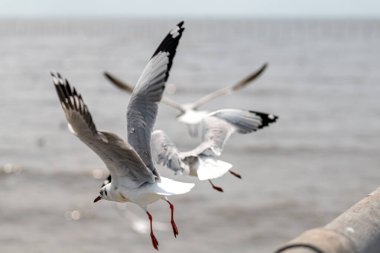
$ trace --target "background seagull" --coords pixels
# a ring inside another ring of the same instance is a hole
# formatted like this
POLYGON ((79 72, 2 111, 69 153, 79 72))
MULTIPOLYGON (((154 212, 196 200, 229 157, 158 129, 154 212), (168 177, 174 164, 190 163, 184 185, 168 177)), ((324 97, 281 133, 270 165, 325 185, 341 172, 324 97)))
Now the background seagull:
POLYGON ((184 173, 191 176, 197 176, 199 180, 208 180, 214 189, 223 192, 222 188, 214 185, 210 179, 221 177, 228 171, 236 177, 241 178, 241 176, 235 172, 231 171, 232 164, 217 159, 221 154, 226 141, 234 133, 247 134, 257 130, 263 128, 276 121, 278 117, 274 115, 258 112, 233 109, 224 109, 210 113, 201 121, 202 135, 202 141, 195 149, 185 152, 179 152, 174 143, 169 138, 163 130, 155 130, 152 135, 152 145, 153 157, 157 163, 170 169, 177 173, 184 173))
MULTIPOLYGON (((244 87, 250 83, 255 80, 265 71, 267 65, 265 62, 262 67, 253 73, 231 86, 225 87, 218 90, 209 94, 204 96, 192 103, 185 103, 181 104, 167 97, 162 97, 162 102, 171 107, 179 111, 179 115, 177 117, 178 120, 188 125, 190 135, 194 137, 198 135, 198 123, 209 113, 206 111, 198 110, 201 106, 221 96, 227 95, 244 87)), ((134 87, 128 84, 127 84, 108 72, 104 72, 104 76, 113 84, 120 89, 129 93, 132 93, 134 87)))
POLYGON ((154 248, 158 250, 158 242, 153 232, 152 221, 152 216, 147 209, 147 205, 161 199, 167 200, 171 210, 171 222, 174 236, 178 236, 178 230, 173 218, 174 208, 166 196, 185 193, 191 190, 194 184, 178 182, 167 178, 161 177, 152 162, 150 148, 151 132, 154 125, 158 107, 158 103, 161 99, 178 44, 184 30, 182 21, 163 40, 148 63, 139 79, 130 99, 127 110, 128 143, 113 133, 98 131, 93 121, 90 113, 80 94, 69 84, 67 80, 63 80, 59 74, 52 74, 55 87, 68 123, 69 130, 88 146, 103 160, 111 175, 108 182, 100 189, 100 194, 93 202, 103 199, 120 202, 132 202, 143 208, 149 217, 152 243, 154 248))

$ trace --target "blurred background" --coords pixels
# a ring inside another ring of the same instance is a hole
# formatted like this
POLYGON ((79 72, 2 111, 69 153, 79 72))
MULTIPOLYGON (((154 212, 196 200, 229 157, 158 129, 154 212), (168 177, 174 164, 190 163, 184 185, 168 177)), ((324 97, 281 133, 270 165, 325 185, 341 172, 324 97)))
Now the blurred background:
MULTIPOLYGON (((285 0, 188 1, 160 0, 123 1, 25 0, 0 0, 0 114, 1 118, 0 129, 0 252, 153 252, 147 228, 148 222, 145 213, 133 204, 119 205, 109 202, 92 203, 107 171, 98 157, 67 130, 65 118, 53 87, 49 72, 58 71, 81 92, 98 128, 126 136, 125 114, 129 96, 111 86, 102 73, 106 70, 131 83, 135 84, 146 63, 168 31, 179 21, 184 20, 186 29, 175 58, 166 95, 179 102, 190 102, 212 91, 235 83, 267 62, 269 66, 261 77, 243 90, 214 101, 201 109, 238 108, 269 112, 279 116, 278 122, 256 133, 244 136, 235 135, 228 141, 222 159, 234 164, 243 179, 239 180, 229 175, 213 181, 224 188, 224 193, 213 191, 207 182, 200 182, 190 194, 171 198, 176 210, 175 217, 181 234, 174 240, 170 227, 168 205, 164 202, 157 202, 149 207, 156 221, 155 228, 161 252, 270 252, 307 229, 324 225, 377 187, 380 181, 380 134, 380 2, 375 0, 353 1, 342 0, 326 1, 285 0)), ((177 112, 161 104, 155 128, 164 129, 182 151, 198 145, 199 140, 188 137, 187 128, 175 120, 177 112)), ((193 178, 178 177, 161 168, 160 173, 183 181, 194 182, 193 178)))

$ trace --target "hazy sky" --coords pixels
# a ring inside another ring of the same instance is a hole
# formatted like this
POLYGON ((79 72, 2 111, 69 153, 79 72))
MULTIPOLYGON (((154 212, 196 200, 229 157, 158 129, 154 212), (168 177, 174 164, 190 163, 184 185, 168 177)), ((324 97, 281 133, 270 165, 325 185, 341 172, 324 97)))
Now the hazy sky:
POLYGON ((0 17, 43 17, 47 16, 66 17, 339 17, 380 18, 380 0, 231 0, 227 1, 219 0, 114 0, 0 0, 0 17))

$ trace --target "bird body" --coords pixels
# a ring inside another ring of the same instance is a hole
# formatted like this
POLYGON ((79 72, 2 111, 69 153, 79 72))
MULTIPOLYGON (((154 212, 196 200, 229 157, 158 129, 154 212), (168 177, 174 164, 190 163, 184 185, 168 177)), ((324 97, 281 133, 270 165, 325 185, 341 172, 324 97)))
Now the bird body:
POLYGON ((217 159, 213 157, 205 156, 200 156, 195 160, 192 161, 194 162, 187 162, 189 169, 188 175, 198 177, 198 179, 202 181, 207 180, 218 178, 222 176, 226 173, 231 169, 233 168, 233 165, 227 162, 217 159))
POLYGON ((220 177, 229 171, 235 176, 240 177, 237 173, 231 171, 233 166, 229 163, 218 159, 222 152, 225 144, 228 138, 234 133, 247 134, 263 128, 276 121, 278 117, 274 115, 253 111, 233 109, 221 109, 213 112, 204 117, 200 123, 202 140, 200 144, 193 149, 185 152, 180 152, 165 132, 161 130, 157 130, 152 133, 152 149, 154 160, 159 164, 172 170, 176 173, 183 173, 192 176, 196 176, 200 180, 209 180, 220 177))
POLYGON ((112 183, 107 184, 101 188, 100 193, 103 199, 119 202, 132 202, 142 207, 146 207, 150 204, 160 199, 173 195, 183 194, 189 192, 194 185, 194 184, 175 181, 165 177, 160 177, 160 180, 158 180, 153 183, 146 183, 137 188, 132 188, 128 187, 128 184, 124 185, 123 183, 117 185, 111 182, 112 183))
POLYGON ((150 221, 152 243, 154 248, 158 250, 158 242, 153 233, 152 217, 146 206, 162 198, 169 203, 171 211, 171 220, 174 236, 178 236, 178 230, 173 217, 174 207, 167 197, 171 195, 182 194, 190 191, 194 184, 178 182, 167 178, 161 177, 153 164, 151 154, 151 136, 157 113, 159 103, 162 97, 179 41, 184 29, 181 21, 163 40, 147 64, 134 89, 127 108, 127 142, 113 133, 98 131, 93 121, 90 113, 80 93, 58 74, 53 76, 53 82, 67 120, 69 130, 98 155, 105 164, 110 173, 106 183, 101 187, 99 195, 93 202, 97 202, 102 199, 119 202, 133 202, 145 210, 150 221))

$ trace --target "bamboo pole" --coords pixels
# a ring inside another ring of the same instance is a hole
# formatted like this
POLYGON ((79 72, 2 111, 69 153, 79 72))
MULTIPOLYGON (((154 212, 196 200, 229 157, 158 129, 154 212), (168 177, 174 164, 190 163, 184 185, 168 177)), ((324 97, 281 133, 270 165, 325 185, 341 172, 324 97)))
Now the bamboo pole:
POLYGON ((308 230, 279 249, 274 253, 380 253, 380 188, 377 188, 376 190, 350 208, 324 227, 308 230))

